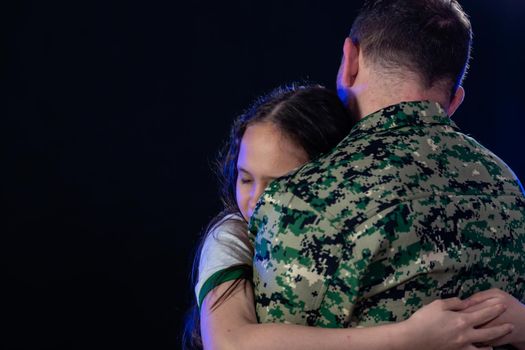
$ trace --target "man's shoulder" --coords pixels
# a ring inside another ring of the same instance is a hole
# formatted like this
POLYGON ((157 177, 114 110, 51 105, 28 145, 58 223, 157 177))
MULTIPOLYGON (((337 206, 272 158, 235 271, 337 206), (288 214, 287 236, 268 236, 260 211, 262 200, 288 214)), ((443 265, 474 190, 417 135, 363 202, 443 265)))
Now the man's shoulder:
POLYGON ((518 180, 508 166, 490 151, 472 138, 449 126, 432 125, 411 127, 393 128, 381 132, 349 136, 330 152, 307 164, 291 174, 274 182, 267 193, 267 198, 276 203, 286 205, 293 201, 310 210, 340 219, 346 216, 358 217, 416 197, 430 193, 464 195, 488 194, 499 195, 509 194, 519 195, 523 193, 518 180))

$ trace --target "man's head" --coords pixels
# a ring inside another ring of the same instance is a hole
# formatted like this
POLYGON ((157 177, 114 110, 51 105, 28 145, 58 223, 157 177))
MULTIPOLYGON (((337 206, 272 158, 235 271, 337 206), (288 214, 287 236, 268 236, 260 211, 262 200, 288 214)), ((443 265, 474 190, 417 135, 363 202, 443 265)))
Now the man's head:
POLYGON ((368 94, 385 94, 394 104, 407 98, 420 99, 433 99, 445 105, 449 112, 454 112, 464 96, 461 86, 469 61, 472 37, 470 21, 456 0, 368 0, 364 5, 353 24, 349 39, 345 42, 344 55, 338 78, 338 89, 341 96, 347 99, 357 97, 357 103, 368 103, 367 98, 371 97, 363 93, 364 101, 359 101, 361 92, 369 89, 368 94))

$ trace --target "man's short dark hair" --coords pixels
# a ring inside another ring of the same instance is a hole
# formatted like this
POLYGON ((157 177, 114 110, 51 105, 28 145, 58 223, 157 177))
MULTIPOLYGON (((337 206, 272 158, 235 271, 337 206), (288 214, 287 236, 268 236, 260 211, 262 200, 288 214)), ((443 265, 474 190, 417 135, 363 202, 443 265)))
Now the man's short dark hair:
POLYGON ((425 88, 430 88, 439 84, 445 84, 453 94, 464 79, 470 57, 472 34, 470 21, 456 0, 371 0, 366 1, 352 27, 350 36, 354 43, 359 44, 364 56, 380 66, 393 71, 406 69, 417 74, 425 88))

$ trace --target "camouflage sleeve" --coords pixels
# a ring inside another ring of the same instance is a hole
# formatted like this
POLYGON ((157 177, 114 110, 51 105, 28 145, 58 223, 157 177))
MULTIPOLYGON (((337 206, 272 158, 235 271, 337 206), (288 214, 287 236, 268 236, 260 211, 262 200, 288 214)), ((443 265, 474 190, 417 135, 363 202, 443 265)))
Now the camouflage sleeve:
POLYGON ((274 197, 270 191, 265 194, 251 222, 250 231, 255 239, 254 281, 257 314, 260 322, 280 322, 305 325, 314 325, 318 317, 319 308, 324 298, 331 278, 337 267, 341 252, 341 239, 340 230, 332 224, 331 220, 312 209, 307 203, 289 193, 280 193, 274 197))
MULTIPOLYGON (((320 317, 316 324, 325 327, 347 327, 372 326, 406 319, 422 305, 420 295, 414 295, 414 300, 405 300, 403 294, 386 292, 427 271, 419 262, 423 249, 414 235, 415 225, 409 205, 403 203, 388 207, 357 223, 350 219, 352 227, 342 227, 345 242, 339 263, 325 297, 319 309, 320 317), (381 296, 380 301, 375 300, 375 296, 381 296)), ((425 295, 426 285, 421 294, 425 295)))

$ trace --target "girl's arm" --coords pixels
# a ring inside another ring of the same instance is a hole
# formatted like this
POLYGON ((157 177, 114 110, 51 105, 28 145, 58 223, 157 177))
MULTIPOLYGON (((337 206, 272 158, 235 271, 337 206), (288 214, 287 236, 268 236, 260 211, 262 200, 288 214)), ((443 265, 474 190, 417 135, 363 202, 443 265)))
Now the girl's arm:
MULTIPOLYGON (((476 303, 485 302, 492 300, 495 303, 500 303, 506 305, 507 310, 497 318, 493 320, 483 327, 491 327, 505 323, 509 323, 513 324, 515 328, 513 332, 493 342, 488 342, 489 345, 494 346, 499 346, 507 344, 512 344, 517 350, 525 350, 525 305, 515 298, 502 290, 496 289, 492 289, 475 294, 468 299, 476 303)), ((464 310, 466 312, 471 312, 479 309, 479 305, 475 305, 464 310)))
POLYGON ((215 302, 233 282, 224 282, 207 295, 201 307, 201 333, 205 350, 226 349, 275 349, 298 350, 319 349, 366 349, 370 350, 401 349, 423 349, 428 350, 439 349, 443 350, 492 349, 488 347, 475 348, 474 343, 484 343, 506 335, 513 330, 510 324, 503 324, 489 328, 481 329, 474 328, 496 318, 504 312, 506 308, 503 304, 492 301, 480 302, 477 310, 467 313, 457 312, 475 303, 475 301, 461 301, 456 298, 435 301, 416 312, 410 319, 398 323, 368 328, 331 329, 282 324, 257 324, 254 305, 253 290, 249 282, 241 283, 228 298, 212 309, 215 302))

